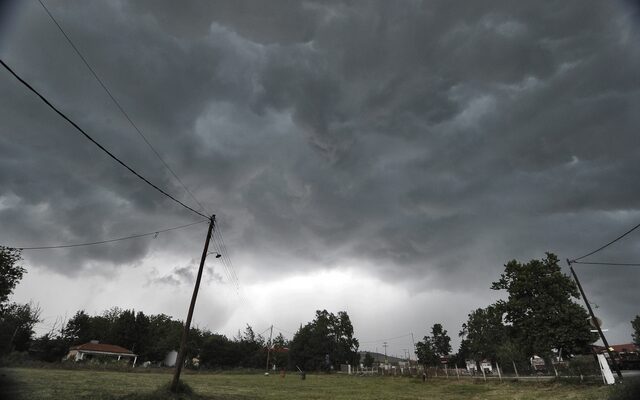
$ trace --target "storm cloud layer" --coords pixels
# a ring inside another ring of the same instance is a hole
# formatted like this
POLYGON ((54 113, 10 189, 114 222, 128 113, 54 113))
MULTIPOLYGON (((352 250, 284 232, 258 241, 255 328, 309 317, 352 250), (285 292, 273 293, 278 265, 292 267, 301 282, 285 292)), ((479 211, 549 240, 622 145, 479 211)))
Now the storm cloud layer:
MULTIPOLYGON (((242 284, 255 290, 307 274, 353 270, 351 296, 360 279, 374 279, 432 305, 429 294, 445 290, 464 312, 443 323, 454 335, 469 310, 488 304, 497 294, 488 290, 507 260, 541 258, 549 250, 563 259, 583 255, 640 222, 640 134, 640 20, 632 2, 450 2, 446 1, 364 2, 231 1, 227 2, 45 2, 48 7, 144 134, 209 211, 216 213, 242 284)), ((23 246, 91 241, 162 229, 199 219, 160 196, 107 158, 4 71, 0 76, 0 244, 23 246)), ((0 57, 94 137, 143 174, 187 203, 194 204, 117 110, 37 2, 28 2, 2 8, 0 57)), ((144 284, 149 288, 188 287, 202 244, 205 225, 115 245, 23 254, 30 274, 51 273, 73 282, 126 276, 132 268, 154 269, 144 284)), ((640 269, 579 267, 585 284, 613 327, 616 341, 629 341, 629 321, 638 313, 640 269)), ((640 262, 637 234, 594 256, 593 260, 640 262)), ((423 329, 435 322, 427 315, 406 310, 407 328, 423 329)), ((315 304, 302 302, 300 315, 312 315, 315 304)), ((216 271, 208 284, 224 285, 223 275, 216 271)), ((348 309, 350 302, 338 292, 330 294, 348 309)))

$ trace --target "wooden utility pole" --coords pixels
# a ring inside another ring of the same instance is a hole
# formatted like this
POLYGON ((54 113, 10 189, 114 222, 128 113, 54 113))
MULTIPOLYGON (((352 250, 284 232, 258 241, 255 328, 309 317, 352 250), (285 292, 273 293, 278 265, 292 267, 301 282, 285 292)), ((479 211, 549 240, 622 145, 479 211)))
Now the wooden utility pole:
POLYGON ((179 383, 180 376, 186 354, 187 341, 194 309, 202 275, 203 269, 208 252, 208 249, 212 235, 215 223, 215 215, 210 217, 210 222, 202 254, 198 272, 188 312, 187 318, 185 322, 179 350, 176 361, 175 370, 171 386, 171 392, 177 392, 179 383))
POLYGON ((614 357, 604 334, 587 298, 579 280, 572 266, 572 261, 567 259, 567 262, 570 268, 570 270, 575 280, 584 301, 591 316, 593 322, 605 347, 611 361, 615 369, 620 381, 624 380, 617 362, 614 357))

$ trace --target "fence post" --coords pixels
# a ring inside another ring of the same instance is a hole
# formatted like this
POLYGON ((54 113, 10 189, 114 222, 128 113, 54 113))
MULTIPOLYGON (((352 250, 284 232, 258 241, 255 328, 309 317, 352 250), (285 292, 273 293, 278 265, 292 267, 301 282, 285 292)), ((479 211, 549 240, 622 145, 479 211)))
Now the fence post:
POLYGON ((502 382, 502 378, 500 368, 498 363, 496 360, 496 367, 499 377, 500 382, 502 382))
POLYGON ((486 375, 483 367, 481 363, 481 369, 483 376, 484 381, 486 382, 486 375))
POLYGON ((520 378, 519 377, 518 371, 516 366, 515 361, 512 360, 512 362, 516 376, 516 378, 520 378))
POLYGON ((459 380, 460 378, 458 369, 457 364, 455 365, 457 378, 459 380))

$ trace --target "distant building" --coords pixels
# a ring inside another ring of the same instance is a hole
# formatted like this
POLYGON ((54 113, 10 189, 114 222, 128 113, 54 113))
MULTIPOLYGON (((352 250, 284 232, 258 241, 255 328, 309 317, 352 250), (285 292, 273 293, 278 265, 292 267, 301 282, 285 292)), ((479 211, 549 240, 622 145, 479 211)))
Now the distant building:
POLYGON ((485 359, 480 362, 480 369, 486 373, 493 373, 493 369, 491 361, 485 359))
MULTIPOLYGON (((621 344, 611 345, 610 348, 621 369, 640 369, 640 347, 633 343, 629 343, 625 344, 621 344)), ((609 355, 604 346, 593 346, 596 353, 603 354, 606 359, 609 360, 609 355)))
POLYGON ((534 355, 534 356, 530 358, 530 363, 534 371, 545 371, 546 369, 546 364, 543 358, 540 357, 536 355, 534 355))
POLYGON ((132 359, 134 367, 138 356, 131 351, 122 347, 116 345, 100 343, 96 340, 91 341, 91 342, 71 347, 68 354, 63 358, 66 360, 72 359, 77 362, 78 361, 89 360, 98 357, 112 357, 118 360, 125 358, 132 359))
POLYGON ((466 367, 467 371, 471 374, 475 373, 477 370, 477 365, 475 360, 465 360, 466 367))

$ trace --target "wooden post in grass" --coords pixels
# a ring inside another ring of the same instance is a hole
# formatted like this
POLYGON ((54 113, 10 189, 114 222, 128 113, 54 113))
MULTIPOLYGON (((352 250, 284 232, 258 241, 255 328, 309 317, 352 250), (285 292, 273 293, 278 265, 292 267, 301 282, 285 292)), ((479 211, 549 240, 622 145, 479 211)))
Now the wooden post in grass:
POLYGON ((502 382, 502 378, 501 374, 500 367, 497 361, 496 362, 496 367, 499 377, 500 382, 502 382))
POLYGON ((512 362, 516 376, 516 378, 520 378, 519 377, 518 371, 516 366, 515 361, 512 360, 512 362))
POLYGON ((486 375, 483 367, 482 366, 481 364, 481 369, 483 376, 484 381, 486 382, 486 375))
POLYGON ((455 367, 456 371, 457 379, 458 380, 460 379, 459 372, 457 365, 456 363, 455 367))

